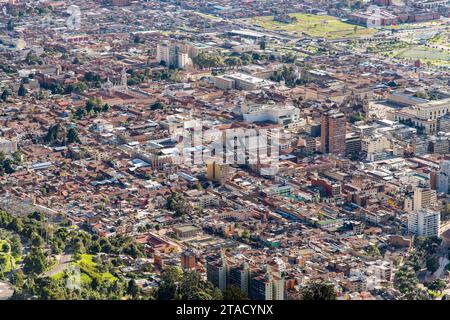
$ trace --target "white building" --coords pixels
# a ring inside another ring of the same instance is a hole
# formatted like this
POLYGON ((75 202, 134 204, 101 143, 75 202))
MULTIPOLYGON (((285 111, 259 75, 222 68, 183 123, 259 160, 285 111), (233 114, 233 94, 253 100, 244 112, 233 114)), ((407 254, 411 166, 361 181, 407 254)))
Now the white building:
POLYGON ((425 209, 423 210, 419 210, 409 214, 408 217, 408 231, 418 236, 428 237, 432 237, 434 236, 438 237, 440 234, 440 213, 436 211, 433 211, 425 209))
POLYGON ((450 160, 444 160, 441 165, 440 170, 438 174, 437 185, 437 191, 442 193, 446 193, 446 194, 450 193, 450 160))
POLYGON ((261 122, 270 122, 280 124, 287 128, 288 127, 294 127, 298 125, 305 124, 304 122, 301 122, 300 111, 299 109, 292 105, 279 105, 272 103, 273 104, 257 105, 249 105, 243 106, 241 109, 242 114, 245 121, 250 123, 261 122))
POLYGON ((252 76, 248 74, 240 73, 233 73, 235 74, 230 74, 219 76, 214 77, 214 83, 217 88, 224 89, 236 89, 240 90, 251 91, 260 89, 265 88, 269 88, 275 84, 274 82, 264 79, 252 76))
POLYGON ((9 155, 17 151, 17 142, 13 140, 9 140, 2 138, 0 138, 0 152, 2 152, 8 155, 9 155))

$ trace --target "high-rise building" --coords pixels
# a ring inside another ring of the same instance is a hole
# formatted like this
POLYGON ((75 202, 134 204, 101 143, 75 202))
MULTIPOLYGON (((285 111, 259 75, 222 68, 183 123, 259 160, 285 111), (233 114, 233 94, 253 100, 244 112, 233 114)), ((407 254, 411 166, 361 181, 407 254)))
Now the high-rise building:
POLYGON ((447 114, 443 116, 438 119, 438 131, 443 132, 450 132, 450 115, 448 112, 447 114))
POLYGON ((419 187, 414 189, 414 193, 413 210, 417 211, 418 210, 426 208, 432 207, 436 204, 437 200, 437 198, 436 191, 431 189, 432 188, 421 188, 419 187))
POLYGON ((322 115, 321 134, 322 153, 329 153, 338 155, 341 154, 345 154, 346 148, 346 120, 345 115, 341 112, 333 110, 327 112, 322 115))
POLYGON ((284 279, 280 275, 276 275, 266 272, 266 274, 256 276, 251 279, 250 291, 250 295, 251 299, 258 300, 284 300, 284 279))
POLYGON ((173 44, 168 42, 165 42, 157 45, 156 56, 157 61, 160 63, 164 62, 167 66, 171 67, 180 68, 184 68, 192 62, 188 54, 185 50, 184 47, 177 44, 173 44))
POLYGON ((207 178, 210 180, 219 182, 222 184, 227 180, 229 172, 229 166, 226 164, 221 164, 217 162, 212 162, 207 164, 207 178))
POLYGON ((249 295, 250 279, 251 275, 249 267, 247 263, 243 263, 242 265, 235 266, 230 268, 229 273, 229 285, 235 285, 239 287, 241 291, 247 295, 248 296, 249 295))
POLYGON ((440 212, 436 211, 432 211, 427 209, 422 209, 417 211, 413 212, 408 215, 408 231, 418 236, 429 237, 440 236, 440 212))
POLYGON ((187 250, 181 253, 181 265, 183 269, 194 269, 196 264, 196 260, 194 252, 191 250, 187 250))
POLYGON ((218 260, 207 263, 207 280, 211 282, 214 286, 218 287, 222 291, 226 290, 228 284, 229 266, 223 253, 222 258, 218 260))
POLYGON ((450 160, 444 160, 441 164, 440 169, 437 175, 437 191, 441 193, 449 194, 450 192, 450 160))

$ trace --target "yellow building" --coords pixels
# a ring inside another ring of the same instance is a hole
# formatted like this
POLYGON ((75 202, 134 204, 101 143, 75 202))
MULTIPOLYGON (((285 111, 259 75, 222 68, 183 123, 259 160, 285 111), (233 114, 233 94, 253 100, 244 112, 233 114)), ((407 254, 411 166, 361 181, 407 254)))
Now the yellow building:
POLYGON ((226 181, 229 173, 229 169, 228 165, 222 164, 216 162, 212 162, 207 164, 207 177, 209 180, 216 181, 220 182, 222 184, 226 181))

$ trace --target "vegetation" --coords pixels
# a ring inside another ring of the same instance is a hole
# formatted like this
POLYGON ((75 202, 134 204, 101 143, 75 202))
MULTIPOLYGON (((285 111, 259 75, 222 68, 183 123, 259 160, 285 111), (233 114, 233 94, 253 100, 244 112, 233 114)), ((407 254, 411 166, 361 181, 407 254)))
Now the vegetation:
POLYGON ((326 283, 319 281, 312 281, 304 286, 301 290, 301 295, 303 300, 336 300, 336 293, 333 284, 326 283))
POLYGON ((274 21, 272 16, 253 17, 245 20, 248 23, 262 27, 269 30, 278 31, 283 31, 299 35, 299 34, 304 33, 310 36, 330 39, 345 38, 355 38, 372 35, 375 31, 371 29, 360 27, 355 30, 354 25, 345 23, 334 17, 318 15, 298 13, 288 15, 297 20, 292 23, 287 24, 283 22, 274 21))
POLYGON ((200 68, 205 69, 209 69, 224 66, 224 62, 223 57, 219 54, 217 53, 213 53, 201 52, 197 57, 193 58, 193 63, 200 68))
POLYGON ((162 281, 156 292, 156 298, 159 300, 218 300, 222 299, 222 294, 220 290, 216 288, 209 282, 202 281, 199 274, 195 271, 187 271, 183 272, 179 267, 168 267, 161 274, 162 281))

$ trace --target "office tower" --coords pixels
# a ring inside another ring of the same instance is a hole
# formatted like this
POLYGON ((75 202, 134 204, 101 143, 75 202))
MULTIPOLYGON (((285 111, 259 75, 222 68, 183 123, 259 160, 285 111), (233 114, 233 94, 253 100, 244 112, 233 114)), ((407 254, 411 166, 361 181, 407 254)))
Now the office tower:
POLYGON ((196 264, 196 260, 194 252, 191 250, 187 250, 181 253, 181 265, 183 269, 194 269, 196 264))
POLYGON ((428 237, 439 236, 440 234, 440 213, 437 211, 433 211, 426 209, 422 209, 411 213, 408 216, 408 231, 418 236, 428 237))
POLYGON ((333 110, 327 112, 322 115, 321 134, 322 153, 329 153, 339 155, 345 153, 346 147, 346 119, 344 114, 333 110))
POLYGON ((440 169, 437 175, 437 191, 441 193, 449 194, 450 192, 450 160, 444 160, 441 165, 440 169))
POLYGON ((250 277, 250 271, 249 267, 247 263, 243 263, 242 265, 235 266, 230 268, 229 275, 229 285, 235 285, 239 287, 241 291, 247 295, 248 296, 249 295, 250 277))
POLYGON ((432 188, 421 188, 419 187, 414 189, 414 193, 413 210, 417 211, 418 210, 431 207, 435 205, 437 201, 437 198, 436 191, 431 189, 432 188))
POLYGON ((210 180, 220 182, 221 184, 225 183, 228 177, 229 173, 229 166, 225 164, 221 164, 217 162, 212 162, 207 164, 207 178, 210 180))
POLYGON ((207 263, 207 280, 211 282, 214 286, 218 287, 222 291, 226 290, 228 282, 229 266, 223 253, 222 258, 218 260, 207 263))
POLYGON ((264 274, 252 278, 251 282, 250 291, 250 295, 251 299, 258 300, 284 300, 284 279, 278 274, 271 274, 269 271, 264 274))
POLYGON ((184 68, 190 64, 191 60, 189 56, 184 47, 177 44, 172 44, 168 42, 164 42, 157 45, 156 58, 159 63, 164 62, 166 66, 171 67, 180 68, 184 68))
POLYGON ((447 114, 443 116, 438 119, 438 131, 443 132, 450 132, 450 115, 448 112, 447 114))

